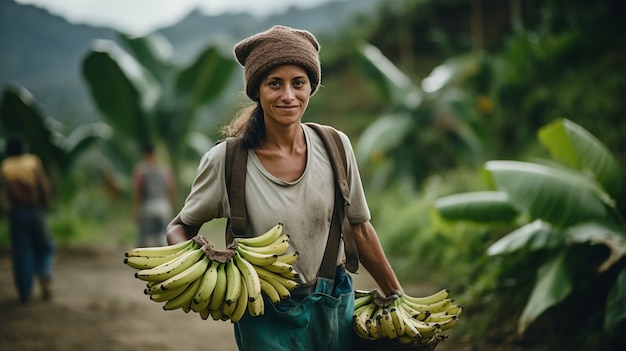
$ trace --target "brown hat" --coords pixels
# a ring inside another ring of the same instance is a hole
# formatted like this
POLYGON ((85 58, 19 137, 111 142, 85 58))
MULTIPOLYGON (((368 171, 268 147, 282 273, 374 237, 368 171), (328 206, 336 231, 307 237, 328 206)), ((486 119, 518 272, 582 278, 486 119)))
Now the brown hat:
POLYGON ((316 39, 309 31, 299 30, 284 26, 277 25, 266 31, 256 34, 241 41, 234 47, 234 53, 237 60, 244 68, 244 75, 247 96, 254 101, 258 101, 258 91, 261 81, 270 70, 280 65, 293 64, 303 67, 307 72, 312 87, 311 96, 315 92, 321 81, 321 67, 319 57, 320 46, 316 39))

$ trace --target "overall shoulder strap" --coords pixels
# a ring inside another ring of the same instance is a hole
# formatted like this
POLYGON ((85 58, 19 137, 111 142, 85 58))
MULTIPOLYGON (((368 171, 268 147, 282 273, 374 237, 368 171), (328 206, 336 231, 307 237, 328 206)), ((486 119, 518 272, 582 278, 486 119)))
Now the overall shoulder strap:
POLYGON ((346 269, 352 273, 356 273, 358 269, 358 252, 351 226, 345 214, 345 208, 349 203, 349 188, 347 180, 347 160, 344 146, 340 136, 335 128, 310 122, 306 124, 315 130, 322 140, 328 153, 335 177, 336 193, 335 206, 329 239, 320 272, 321 275, 334 277, 336 266, 336 259, 338 255, 339 241, 343 238, 346 257, 346 269), (330 240, 332 236, 334 239, 330 240))
POLYGON ((247 223, 247 213, 245 203, 245 186, 247 159, 247 150, 241 147, 239 138, 226 138, 226 144, 225 175, 226 187, 230 205, 231 215, 227 222, 225 237, 227 244, 231 243, 236 236, 242 237, 246 235, 247 223))

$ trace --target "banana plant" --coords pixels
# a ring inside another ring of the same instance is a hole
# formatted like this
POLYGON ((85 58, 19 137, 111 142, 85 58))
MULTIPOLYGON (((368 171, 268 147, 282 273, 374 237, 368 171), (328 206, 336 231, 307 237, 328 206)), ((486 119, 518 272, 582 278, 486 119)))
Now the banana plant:
POLYGON ((3 93, 0 108, 0 133, 5 138, 14 135, 20 135, 28 142, 30 151, 39 156, 47 169, 51 179, 62 199, 70 198, 75 189, 69 185, 72 181, 71 173, 75 166, 77 160, 93 147, 96 143, 107 140, 111 137, 112 131, 108 125, 102 122, 86 123, 75 128, 66 135, 63 130, 63 126, 58 120, 46 115, 41 106, 27 89, 17 84, 13 84, 6 87, 3 93))
MULTIPOLYGON (((82 74, 88 85, 92 99, 106 121, 112 125, 116 133, 130 139, 136 144, 148 140, 154 142, 164 151, 175 172, 183 159, 189 143, 197 141, 206 143, 207 136, 194 130, 194 123, 202 109, 214 102, 231 80, 236 64, 234 60, 221 52, 217 46, 210 46, 200 53, 195 61, 186 66, 178 65, 173 59, 171 45, 163 36, 156 33, 141 37, 132 38, 120 33, 120 38, 126 49, 111 40, 96 40, 82 62, 82 74)), ((215 125, 223 117, 217 113, 209 125, 215 125)))
POLYGON ((623 260, 626 255, 626 224, 622 216, 626 207, 624 173, 610 151, 594 136, 579 125, 567 119, 558 119, 541 128, 538 133, 538 140, 550 151, 551 159, 532 162, 494 160, 486 162, 484 169, 494 190, 450 195, 436 200, 435 209, 446 220, 483 222, 514 221, 522 222, 521 226, 498 240, 486 249, 488 255, 506 255, 522 252, 532 253, 525 256, 530 260, 545 256, 532 256, 534 252, 547 251, 552 253, 542 262, 536 273, 536 281, 518 321, 518 332, 522 333, 541 315, 551 307, 559 304, 582 289, 579 285, 580 278, 585 276, 588 267, 581 266, 581 258, 596 245, 605 245, 609 253, 604 262, 598 266, 593 277, 586 277, 593 281, 611 269, 618 272, 610 292, 605 296, 604 329, 611 330, 626 319, 626 267, 623 260))
POLYGON ((394 179, 408 178, 415 182, 421 181, 433 171, 453 167, 457 161, 478 164, 484 160, 485 148, 485 138, 479 135, 481 121, 474 97, 469 95, 461 88, 463 84, 477 76, 481 69, 483 60, 479 55, 472 54, 454 57, 437 66, 428 77, 419 82, 414 81, 396 66, 376 47, 366 42, 356 48, 356 57, 363 72, 380 90, 382 96, 388 101, 389 109, 365 129, 358 141, 355 150, 360 161, 373 166, 374 178, 381 180, 382 186, 394 179))

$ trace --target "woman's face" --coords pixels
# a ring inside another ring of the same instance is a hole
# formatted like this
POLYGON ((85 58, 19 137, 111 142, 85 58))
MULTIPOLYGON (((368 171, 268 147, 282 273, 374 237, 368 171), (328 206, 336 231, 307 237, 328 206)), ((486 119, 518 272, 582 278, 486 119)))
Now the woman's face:
POLYGON ((259 95, 261 106, 264 112, 266 124, 276 124, 285 126, 300 122, 303 115, 307 107, 311 92, 311 85, 307 73, 302 67, 295 65, 284 65, 277 67, 270 71, 266 77, 261 83, 259 90, 259 95))

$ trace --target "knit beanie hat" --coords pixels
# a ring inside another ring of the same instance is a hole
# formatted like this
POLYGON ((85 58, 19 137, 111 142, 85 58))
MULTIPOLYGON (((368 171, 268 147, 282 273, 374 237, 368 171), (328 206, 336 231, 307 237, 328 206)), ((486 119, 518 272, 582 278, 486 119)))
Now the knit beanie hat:
POLYGON ((241 41, 234 48, 235 57, 244 69, 244 77, 247 97, 258 102, 258 91, 261 81, 270 70, 281 65, 293 64, 303 67, 307 73, 312 87, 311 96, 321 83, 321 67, 319 57, 320 46, 315 37, 309 31, 294 29, 286 26, 276 25, 266 31, 256 34, 241 41))

